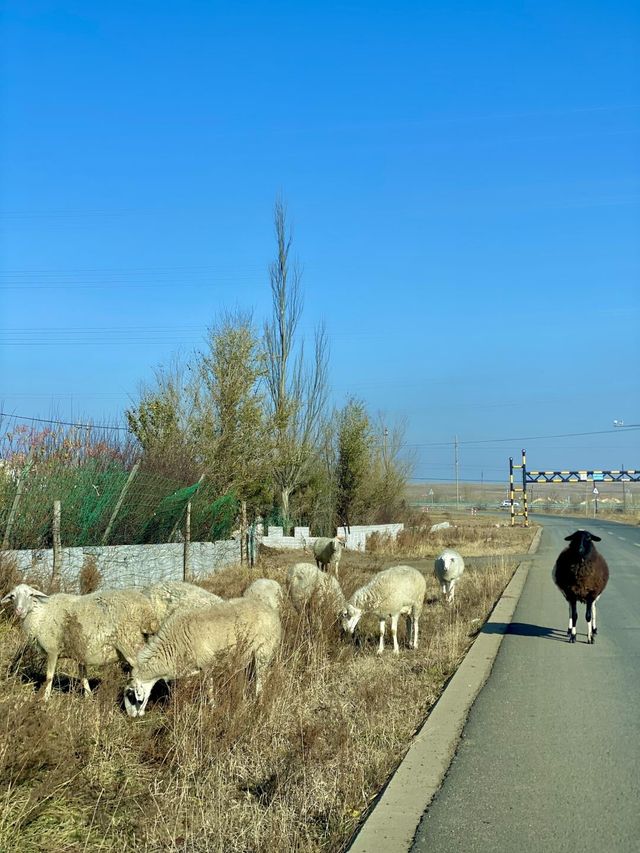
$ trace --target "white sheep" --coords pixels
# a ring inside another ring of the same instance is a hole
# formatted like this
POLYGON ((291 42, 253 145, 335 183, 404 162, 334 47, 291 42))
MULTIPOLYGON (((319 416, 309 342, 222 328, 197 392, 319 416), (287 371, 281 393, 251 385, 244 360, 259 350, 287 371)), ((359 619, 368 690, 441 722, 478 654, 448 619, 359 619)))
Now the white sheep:
POLYGON ((260 578, 253 581, 243 593, 243 598, 256 598, 279 612, 283 598, 282 587, 278 582, 272 579, 260 578))
POLYGON ((338 618, 346 607, 346 601, 338 580, 332 575, 327 574, 311 563, 297 563, 289 567, 287 574, 288 590, 292 602, 297 612, 302 612, 312 599, 317 600, 322 608, 327 608, 338 618))
POLYGON ((345 546, 341 538, 337 536, 333 538, 317 537, 313 544, 313 555, 316 561, 317 567, 327 571, 330 564, 333 560, 335 576, 338 577, 340 559, 342 551, 345 546))
POLYGON ((404 565, 398 565, 379 572, 366 584, 353 593, 342 615, 342 625, 344 630, 352 634, 362 615, 367 612, 373 612, 380 620, 380 634, 378 655, 383 653, 386 620, 390 619, 395 654, 400 654, 397 638, 397 625, 400 614, 407 616, 407 628, 410 639, 410 647, 416 649, 418 645, 418 621, 422 610, 426 588, 426 579, 416 568, 404 565))
POLYGON ((171 681, 196 674, 211 667, 221 655, 240 647, 247 662, 254 664, 256 696, 261 692, 263 673, 275 654, 281 639, 281 625, 277 610, 254 597, 223 601, 210 607, 193 610, 177 610, 163 624, 137 656, 124 696, 125 708, 129 717, 143 716, 153 686, 160 680, 171 681))
POLYGON ((128 590, 99 591, 84 596, 59 593, 50 596, 26 584, 19 584, 6 595, 0 603, 12 603, 24 633, 47 655, 47 666, 44 699, 49 700, 58 657, 71 658, 77 662, 84 692, 91 693, 86 671, 87 665, 102 665, 119 661, 132 665, 146 638, 158 628, 158 621, 149 601, 139 592, 128 590))
POLYGON ((442 593, 445 599, 449 604, 453 604, 456 583, 463 573, 465 567, 463 558, 457 551, 447 548, 435 559, 434 568, 434 575, 441 587, 442 593))
POLYGON ((210 606, 223 600, 221 597, 209 592, 201 587, 190 583, 179 581, 162 581, 143 588, 141 592, 148 598, 160 623, 178 608, 183 607, 193 608, 205 606, 210 606))

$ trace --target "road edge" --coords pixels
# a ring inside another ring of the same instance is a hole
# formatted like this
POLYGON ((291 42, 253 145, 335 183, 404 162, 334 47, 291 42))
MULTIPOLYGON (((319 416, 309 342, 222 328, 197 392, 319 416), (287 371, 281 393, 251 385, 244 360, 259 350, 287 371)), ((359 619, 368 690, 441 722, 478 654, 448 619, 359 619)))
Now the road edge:
MULTIPOLYGON (((463 660, 415 737, 405 757, 386 786, 382 795, 348 848, 349 853, 399 853, 410 849, 423 814, 439 789, 452 761, 471 707, 490 674, 504 636, 503 632, 480 632, 463 660)), ((521 561, 485 624, 511 622, 527 578, 532 560, 521 561)), ((543 530, 540 526, 530 546, 527 554, 534 554, 537 550, 543 530)))

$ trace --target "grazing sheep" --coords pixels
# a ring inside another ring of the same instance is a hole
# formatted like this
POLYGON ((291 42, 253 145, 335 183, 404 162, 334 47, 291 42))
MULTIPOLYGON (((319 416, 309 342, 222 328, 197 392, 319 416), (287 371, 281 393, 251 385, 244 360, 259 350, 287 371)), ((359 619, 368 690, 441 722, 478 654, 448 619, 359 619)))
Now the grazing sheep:
POLYGON ((568 636, 571 643, 576 643, 577 601, 584 602, 586 606, 587 636, 587 644, 593 644, 597 633, 596 618, 596 603, 606 586, 609 576, 609 570, 605 560, 592 543, 602 539, 586 530, 578 530, 564 539, 570 543, 559 555, 553 568, 552 577, 569 604, 569 619, 568 636))
POLYGON ((243 598, 256 598, 279 612, 283 598, 282 587, 277 581, 265 578, 259 578, 252 582, 243 593, 243 598))
POLYGON ((410 638, 410 647, 416 649, 418 645, 418 621, 422 610, 426 588, 426 581, 423 575, 413 567, 402 565, 389 568, 378 573, 365 585, 353 593, 342 615, 343 629, 353 634, 358 621, 365 612, 371 612, 378 616, 380 623, 380 636, 378 654, 382 654, 384 647, 385 620, 390 619, 395 654, 399 653, 397 638, 397 627, 399 616, 403 613, 407 618, 407 628, 410 638))
POLYGON ((86 665, 101 665, 118 661, 133 664, 137 653, 143 646, 146 638, 158 628, 158 621, 149 601, 140 593, 133 590, 98 591, 84 596, 59 593, 50 596, 26 584, 19 584, 4 597, 0 603, 12 603, 24 633, 47 655, 47 668, 44 695, 46 701, 50 696, 58 657, 70 658, 77 661, 84 692, 91 693, 86 673, 86 665))
POLYGON ((447 548, 435 559, 434 568, 434 575, 441 586, 442 593, 448 603, 452 604, 454 599, 455 587, 457 581, 462 575, 464 571, 464 561, 461 555, 457 551, 447 548))
POLYGON ((318 537, 314 542, 313 547, 313 555, 316 561, 317 567, 327 571, 330 564, 333 560, 335 569, 334 569, 336 578, 338 578, 339 563, 342 551, 345 546, 343 540, 337 536, 333 538, 318 537))
POLYGON ((297 563, 289 568, 287 574, 289 596, 296 610, 300 613, 307 606, 313 597, 320 602, 322 607, 330 610, 338 618, 346 607, 346 601, 338 580, 332 575, 327 574, 311 563, 297 563))
POLYGON ((149 600, 160 623, 178 608, 187 607, 192 609, 197 607, 210 606, 223 600, 222 598, 196 585, 179 581, 162 581, 143 588, 141 591, 149 600))
POLYGON ((281 639, 281 625, 277 610, 254 597, 233 599, 195 610, 178 610, 169 617, 138 655, 124 694, 125 708, 129 717, 143 716, 153 686, 159 680, 169 681, 196 674, 212 666, 221 655, 240 647, 246 655, 246 662, 254 663, 256 696, 261 692, 263 672, 273 658, 281 639))

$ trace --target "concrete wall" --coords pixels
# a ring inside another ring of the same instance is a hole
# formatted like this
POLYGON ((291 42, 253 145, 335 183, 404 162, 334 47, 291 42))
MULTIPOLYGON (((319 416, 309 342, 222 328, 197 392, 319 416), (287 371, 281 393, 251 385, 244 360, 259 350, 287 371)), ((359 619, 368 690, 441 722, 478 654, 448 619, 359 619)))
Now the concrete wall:
POLYGON ((310 536, 310 527, 294 527, 294 536, 283 536, 283 527, 269 526, 267 535, 258 536, 258 541, 262 544, 271 548, 287 550, 292 549, 307 549, 311 554, 311 549, 316 537, 310 536))
MULTIPOLYGON (((318 537, 311 536, 308 527, 294 527, 294 536, 284 537, 282 527, 269 526, 267 536, 259 537, 259 541, 268 547, 282 549, 304 549, 311 554, 313 544, 318 537)), ((403 523, 393 524, 371 525, 351 526, 348 533, 345 527, 339 527, 337 533, 346 539, 346 549, 364 551, 366 546, 366 537, 374 532, 395 538, 404 527, 403 523)))
POLYGON ((346 537, 346 545, 347 549, 362 551, 366 551, 366 538, 373 533, 378 533, 389 537, 395 539, 400 531, 404 529, 404 523, 396 523, 394 524, 362 525, 356 526, 350 526, 348 533, 345 527, 338 528, 338 535, 346 537))
MULTIPOLYGON (((97 566, 103 577, 103 586, 107 588, 119 588, 131 586, 141 586, 163 580, 182 580, 184 547, 183 543, 107 546, 94 546, 82 548, 62 548, 62 576, 66 582, 75 585, 86 556, 95 556, 97 566)), ((228 566, 240 562, 240 541, 229 540, 214 542, 196 542, 190 544, 189 557, 190 576, 195 579, 205 577, 228 566)), ((8 551, 3 553, 16 560, 19 569, 27 572, 31 570, 49 577, 52 571, 53 557, 52 548, 42 550, 8 551)))
MULTIPOLYGON (((94 546, 62 549, 62 576, 66 583, 75 586, 86 556, 95 556, 97 567, 102 575, 104 588, 117 588, 144 585, 162 580, 182 580, 184 544, 180 543, 108 546, 94 546)), ((190 578, 196 579, 205 577, 226 567, 240 562, 240 539, 215 542, 195 542, 190 544, 189 559, 190 578)), ((303 550, 312 560, 312 546, 317 537, 309 535, 309 527, 295 527, 293 536, 284 536, 282 527, 269 526, 267 536, 258 536, 258 541, 270 548, 303 550)), ((49 577, 52 571, 53 555, 52 549, 3 552, 9 557, 15 559, 19 570, 49 577)), ((338 535, 345 537, 347 549, 365 551, 367 536, 375 532, 395 538, 404 525, 400 524, 378 525, 352 526, 348 534, 345 528, 338 528, 338 535)))

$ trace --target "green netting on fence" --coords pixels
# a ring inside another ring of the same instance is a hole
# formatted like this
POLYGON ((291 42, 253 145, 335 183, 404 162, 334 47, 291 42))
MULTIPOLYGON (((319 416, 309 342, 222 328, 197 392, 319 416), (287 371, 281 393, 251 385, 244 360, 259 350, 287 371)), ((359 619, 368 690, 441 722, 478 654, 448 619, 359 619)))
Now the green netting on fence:
POLYGON ((212 541, 228 538, 234 527, 239 508, 239 503, 234 493, 223 496, 210 505, 208 513, 210 520, 210 525, 209 534, 212 541))
POLYGON ((14 549, 35 549, 51 547, 53 539, 53 505, 58 499, 61 504, 61 539, 64 547, 100 545, 108 534, 107 544, 160 543, 179 538, 178 531, 183 531, 186 505, 191 500, 191 541, 209 541, 228 537, 237 523, 239 504, 234 494, 220 496, 213 485, 206 481, 186 486, 145 471, 129 470, 117 462, 86 460, 79 464, 54 467, 40 464, 13 470, 10 474, 0 471, 0 540, 8 532, 7 547, 14 549), (11 515, 21 479, 20 493, 16 511, 11 515))
POLYGON ((177 526, 180 522, 188 504, 200 487, 200 482, 196 484, 180 489, 163 499, 143 528, 141 536, 140 543, 145 544, 156 542, 169 542, 177 526))

